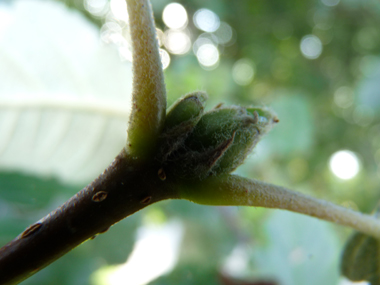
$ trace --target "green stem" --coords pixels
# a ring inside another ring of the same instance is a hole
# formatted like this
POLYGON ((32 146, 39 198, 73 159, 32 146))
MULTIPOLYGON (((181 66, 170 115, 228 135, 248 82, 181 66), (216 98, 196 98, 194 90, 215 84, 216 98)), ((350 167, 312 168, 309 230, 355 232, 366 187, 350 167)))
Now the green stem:
POLYGON ((133 105, 128 130, 128 136, 127 151, 133 156, 140 158, 146 158, 150 157, 163 127, 166 113, 166 92, 162 65, 159 53, 158 41, 155 28, 151 6, 148 0, 127 0, 127 6, 129 15, 130 31, 133 42, 133 105))
POLYGON ((307 215, 353 228, 359 231, 374 237, 380 238, 380 221, 374 217, 342 207, 326 201, 321 200, 274 185, 233 175, 228 175, 223 177, 211 178, 196 184, 182 185, 181 198, 190 200, 196 203, 208 205, 252 206, 261 207, 283 209, 307 215))

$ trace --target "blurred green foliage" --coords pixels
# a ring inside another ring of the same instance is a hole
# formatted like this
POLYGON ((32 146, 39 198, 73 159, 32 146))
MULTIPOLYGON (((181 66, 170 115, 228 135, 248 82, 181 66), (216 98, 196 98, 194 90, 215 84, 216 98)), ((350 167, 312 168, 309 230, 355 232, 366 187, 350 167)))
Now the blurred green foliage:
MULTIPOLYGON (((190 18, 197 9, 209 8, 234 29, 236 41, 222 48, 219 66, 211 71, 203 69, 192 52, 182 55, 171 55, 171 64, 165 72, 169 104, 188 92, 201 89, 207 91, 210 97, 208 109, 221 102, 226 104, 267 105, 278 113, 281 122, 257 147, 244 166, 236 170, 239 174, 281 185, 369 213, 380 198, 379 184, 380 176, 380 3, 375 0, 342 0, 335 6, 327 6, 321 1, 280 0, 266 1, 189 0, 179 2, 186 8, 190 18), (361 161, 361 170, 355 178, 345 181, 336 178, 328 168, 329 157, 341 148, 356 152, 361 161), (254 80, 244 87, 235 83, 232 74, 234 63, 241 58, 248 58, 255 64, 254 80), (300 51, 300 43, 303 37, 310 34, 318 36, 323 45, 322 55, 312 60, 305 58, 300 51), (352 103, 342 106, 337 91, 343 85, 353 92, 352 103)), ((316 284, 337 285, 338 273, 337 261, 345 239, 351 231, 337 226, 328 226, 310 218, 301 218, 271 210, 247 208, 223 208, 194 205, 184 201, 171 201, 155 205, 166 220, 178 218, 185 224, 185 233, 178 264, 173 272, 156 280, 151 284, 225 284, 220 277, 223 262, 238 244, 247 249, 249 267, 239 277, 248 280, 276 280, 286 284, 305 284, 304 275, 313 280, 325 272, 326 279, 316 284), (299 268, 290 264, 291 253, 301 247, 306 257, 299 268)), ((17 235, 28 225, 55 208, 80 189, 82 185, 70 186, 61 184, 53 178, 33 177, 4 170, 0 175, 0 245, 4 244, 17 235)), ((136 230, 149 211, 143 211, 117 224, 106 233, 88 241, 44 270, 27 280, 22 284, 89 284, 90 273, 102 266, 125 262, 132 248, 136 230)), ((62 0, 70 7, 79 11, 100 28, 105 21, 85 10, 81 0, 62 0)), ((165 0, 152 1, 158 28, 166 29, 161 17, 163 8, 170 2, 165 0)), ((192 26, 192 38, 202 33, 192 26)))
POLYGON ((342 257, 341 270, 343 274, 349 278, 354 281, 367 280, 372 284, 379 284, 379 264, 378 251, 379 243, 377 239, 368 236, 358 232, 356 232, 351 236, 346 245, 342 257))

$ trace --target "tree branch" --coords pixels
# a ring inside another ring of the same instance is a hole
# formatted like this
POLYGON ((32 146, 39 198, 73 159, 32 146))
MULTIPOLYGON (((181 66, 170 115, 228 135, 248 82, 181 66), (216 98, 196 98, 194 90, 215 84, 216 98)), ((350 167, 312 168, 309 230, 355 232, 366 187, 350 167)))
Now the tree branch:
POLYGON ((0 284, 15 284, 29 277, 83 242, 92 237, 107 230, 112 225, 122 219, 151 204, 164 199, 177 198, 174 188, 170 182, 161 180, 158 175, 159 166, 151 165, 144 165, 127 156, 124 149, 100 176, 60 207, 29 227, 21 234, 12 241, 0 249, 0 284))

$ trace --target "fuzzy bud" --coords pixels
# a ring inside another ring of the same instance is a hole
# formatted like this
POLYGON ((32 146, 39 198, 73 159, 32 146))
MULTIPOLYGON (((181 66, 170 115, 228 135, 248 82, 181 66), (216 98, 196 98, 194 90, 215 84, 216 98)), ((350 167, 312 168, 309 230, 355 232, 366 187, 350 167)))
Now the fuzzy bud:
POLYGON ((203 92, 197 92, 187 95, 175 103, 168 112, 159 153, 158 159, 168 173, 172 172, 177 176, 186 179, 203 179, 211 175, 218 175, 231 172, 241 164, 259 140, 279 119, 268 109, 255 107, 245 108, 237 106, 227 107, 218 107, 208 112, 203 114, 204 103, 207 97, 203 92))
POLYGON ((191 133, 203 114, 204 109, 204 105, 207 99, 207 94, 203 92, 198 91, 186 95, 175 102, 168 110, 163 131, 160 138, 160 149, 158 159, 160 161, 165 161, 168 157, 181 146, 189 134, 191 133))
POLYGON ((217 175, 231 172, 241 164, 257 143, 263 134, 268 131, 272 124, 274 116, 269 110, 258 108, 254 108, 246 109, 242 107, 233 106, 226 108, 217 108, 203 115, 191 134, 185 142, 190 154, 189 163, 194 170, 194 174, 200 178, 206 177, 210 175, 217 175))

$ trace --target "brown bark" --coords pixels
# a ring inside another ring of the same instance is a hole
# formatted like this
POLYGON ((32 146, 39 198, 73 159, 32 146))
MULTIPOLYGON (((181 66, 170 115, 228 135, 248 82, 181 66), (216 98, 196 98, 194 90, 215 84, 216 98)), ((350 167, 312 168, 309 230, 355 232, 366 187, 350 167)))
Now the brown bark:
POLYGON ((0 249, 0 284, 16 284, 29 277, 83 242, 106 230, 115 223, 149 205, 164 199, 177 198, 174 188, 168 180, 162 180, 158 174, 160 165, 142 163, 128 156, 123 150, 100 176, 57 209, 30 226, 22 233, 12 241, 0 249))

